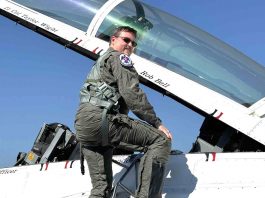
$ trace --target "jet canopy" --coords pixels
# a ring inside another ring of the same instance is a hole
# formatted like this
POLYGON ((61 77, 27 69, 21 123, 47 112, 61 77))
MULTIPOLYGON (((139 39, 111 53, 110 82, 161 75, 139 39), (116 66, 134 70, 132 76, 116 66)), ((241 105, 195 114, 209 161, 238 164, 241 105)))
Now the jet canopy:
MULTIPOLYGON (((138 30, 139 38, 136 54, 170 70, 194 81, 231 99, 247 107, 257 102, 265 96, 265 87, 256 85, 265 85, 265 70, 258 64, 239 52, 210 35, 187 23, 154 7, 147 5, 141 1, 133 0, 128 0, 122 2, 107 13, 105 18, 99 25, 98 29, 94 30, 95 36, 104 40, 108 40, 111 32, 115 26, 124 25, 128 25, 132 26, 138 30)), ((79 29, 85 32, 89 31, 89 25, 100 9, 107 6, 111 7, 110 1, 104 0, 89 1, 85 0, 77 0, 73 1, 57 0, 36 1, 26 0, 14 0, 19 3, 50 17, 79 29)))

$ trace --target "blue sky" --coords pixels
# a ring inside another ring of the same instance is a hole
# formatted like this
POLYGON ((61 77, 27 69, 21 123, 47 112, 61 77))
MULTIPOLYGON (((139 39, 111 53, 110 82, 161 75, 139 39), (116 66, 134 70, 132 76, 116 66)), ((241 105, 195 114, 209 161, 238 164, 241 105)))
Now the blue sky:
MULTIPOLYGON (((43 123, 60 122, 66 124, 74 131, 73 123, 78 103, 80 87, 91 67, 92 61, 52 41, 5 18, 0 15, 0 33, 1 37, 0 60, 0 154, 0 167, 8 167, 15 163, 18 151, 28 152, 32 147, 34 141, 43 123)), ((220 1, 214 0, 159 0, 155 1, 147 0, 146 2, 156 2, 155 6, 176 16, 210 33, 236 48, 262 65, 265 66, 265 25, 265 2, 261 0, 224 0, 220 1)), ((147 88, 143 87, 146 92, 158 115, 173 134, 173 148, 187 152, 198 134, 203 118, 185 107, 147 88)))

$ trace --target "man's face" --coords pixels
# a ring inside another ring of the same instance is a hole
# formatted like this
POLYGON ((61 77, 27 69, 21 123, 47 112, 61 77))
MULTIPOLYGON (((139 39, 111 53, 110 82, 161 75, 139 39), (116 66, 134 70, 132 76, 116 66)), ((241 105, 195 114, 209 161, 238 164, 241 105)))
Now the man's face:
POLYGON ((113 49, 125 54, 129 56, 131 55, 134 50, 135 46, 132 45, 134 45, 135 37, 133 33, 127 32, 120 32, 120 35, 118 36, 112 36, 111 39, 111 43, 110 47, 114 48, 113 49))

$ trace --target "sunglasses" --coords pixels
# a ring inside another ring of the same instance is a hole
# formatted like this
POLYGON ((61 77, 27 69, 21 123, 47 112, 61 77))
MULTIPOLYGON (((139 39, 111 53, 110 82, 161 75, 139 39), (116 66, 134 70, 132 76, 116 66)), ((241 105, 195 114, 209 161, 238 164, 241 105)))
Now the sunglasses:
POLYGON ((117 36, 119 37, 127 44, 129 44, 131 42, 133 47, 136 47, 137 45, 137 43, 136 42, 131 40, 130 38, 126 37, 117 36))

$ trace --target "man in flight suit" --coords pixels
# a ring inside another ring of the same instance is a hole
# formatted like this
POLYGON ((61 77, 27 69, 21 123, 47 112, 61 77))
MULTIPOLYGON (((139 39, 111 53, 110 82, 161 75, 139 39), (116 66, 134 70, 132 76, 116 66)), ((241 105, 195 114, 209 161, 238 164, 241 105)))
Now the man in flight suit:
POLYGON ((136 193, 136 197, 141 198, 156 198, 161 197, 166 164, 170 153, 171 145, 171 134, 156 115, 144 92, 139 87, 139 82, 138 75, 129 56, 131 55, 136 45, 135 41, 137 34, 135 30, 127 26, 123 26, 115 29, 110 39, 110 47, 96 62, 86 80, 80 92, 80 103, 78 111, 76 115, 75 126, 77 134, 77 138, 82 145, 81 150, 88 164, 92 184, 92 188, 90 198, 109 198, 111 195, 112 182, 113 178, 112 173, 112 150, 116 147, 134 151, 145 152, 140 162, 138 173, 139 184, 136 193), (127 115, 130 109, 138 118, 144 121, 132 119, 127 115))

